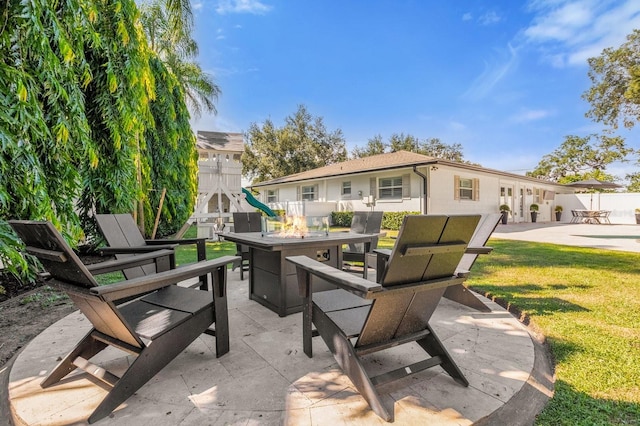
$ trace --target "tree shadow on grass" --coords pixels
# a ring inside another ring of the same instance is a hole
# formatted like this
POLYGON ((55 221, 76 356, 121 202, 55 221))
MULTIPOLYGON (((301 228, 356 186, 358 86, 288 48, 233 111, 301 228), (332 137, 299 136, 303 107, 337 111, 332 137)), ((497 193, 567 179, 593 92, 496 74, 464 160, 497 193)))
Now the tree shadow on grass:
MULTIPOLYGON (((519 285, 513 292, 508 288, 497 286, 480 284, 470 286, 470 289, 484 296, 497 303, 519 318, 521 322, 527 325, 530 323, 529 316, 539 316, 573 312, 588 312, 589 309, 556 296, 544 297, 528 297, 522 294, 536 294, 546 288, 535 284, 519 285), (526 312, 522 310, 519 306, 527 306, 526 312)), ((566 284, 554 284, 549 287, 557 290, 568 288, 566 284)))
POLYGON ((595 398, 588 394, 578 390, 563 380, 557 380, 555 384, 555 394, 544 409, 538 416, 535 425, 586 425, 640 425, 640 404, 632 402, 601 398, 595 398))

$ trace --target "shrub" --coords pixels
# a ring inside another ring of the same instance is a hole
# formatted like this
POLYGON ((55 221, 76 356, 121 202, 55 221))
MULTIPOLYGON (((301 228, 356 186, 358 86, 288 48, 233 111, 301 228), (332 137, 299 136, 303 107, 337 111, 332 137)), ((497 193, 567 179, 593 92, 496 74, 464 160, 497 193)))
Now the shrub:
MULTIPOLYGON (((405 211, 403 212, 384 212, 381 228, 388 230, 399 230, 403 220, 406 215, 418 215, 422 213, 414 211, 405 211)), ((332 212, 331 217, 332 225, 340 227, 350 227, 353 216, 353 211, 344 211, 342 212, 332 212)))
POLYGON ((403 212, 385 212, 383 215, 382 225, 381 228, 388 230, 399 230, 402 224, 403 220, 406 215, 419 215, 421 212, 411 211, 405 211, 403 212))
POLYGON ((344 227, 350 227, 354 212, 352 211, 343 211, 339 212, 331 212, 331 222, 333 226, 344 227))

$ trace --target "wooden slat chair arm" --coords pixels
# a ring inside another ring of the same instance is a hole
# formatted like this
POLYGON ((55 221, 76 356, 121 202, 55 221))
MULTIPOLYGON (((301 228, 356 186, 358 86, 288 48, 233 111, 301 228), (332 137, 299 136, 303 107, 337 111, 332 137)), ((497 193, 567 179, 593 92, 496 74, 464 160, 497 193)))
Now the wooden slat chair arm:
POLYGON ((374 298, 374 294, 383 290, 381 285, 370 281, 363 278, 335 268, 322 263, 305 256, 290 256, 285 258, 290 262, 296 265, 297 268, 306 271, 311 274, 327 281, 343 289, 366 299, 374 298))
MULTIPOLYGON (((135 257, 131 257, 123 259, 117 259, 86 265, 85 266, 92 275, 99 275, 112 272, 120 271, 125 268, 144 265, 154 263, 160 263, 160 259, 164 257, 168 258, 166 265, 159 270, 165 270, 170 269, 170 257, 174 255, 173 250, 157 250, 152 252, 143 254, 135 257)), ((51 274, 48 272, 44 272, 37 274, 43 279, 47 279, 51 278, 51 274)), ((35 249, 31 247, 27 247, 27 251, 32 254, 43 255, 35 249)), ((58 257, 63 253, 57 252, 51 252, 56 254, 56 259, 51 260, 65 259, 62 257, 58 257)))
POLYGON ((189 238, 185 239, 165 239, 145 240, 146 243, 150 245, 175 244, 182 245, 192 244, 206 243, 207 238, 189 238))
POLYGON ((126 268, 154 263, 158 259, 164 257, 170 257, 175 255, 173 250, 162 249, 164 250, 156 250, 133 257, 129 257, 121 259, 116 259, 98 263, 86 265, 87 269, 94 275, 98 275, 121 270, 126 268))
POLYGON ((174 284, 188 279, 206 274, 226 265, 238 260, 237 256, 224 256, 219 258, 207 261, 190 264, 180 268, 149 275, 118 283, 91 288, 91 293, 96 295, 107 301, 116 301, 142 294, 174 284))
POLYGON ((165 244, 148 247, 150 246, 127 247, 102 247, 97 250, 101 255, 130 254, 135 254, 146 253, 159 250, 170 250, 174 249, 179 245, 175 244, 165 244))

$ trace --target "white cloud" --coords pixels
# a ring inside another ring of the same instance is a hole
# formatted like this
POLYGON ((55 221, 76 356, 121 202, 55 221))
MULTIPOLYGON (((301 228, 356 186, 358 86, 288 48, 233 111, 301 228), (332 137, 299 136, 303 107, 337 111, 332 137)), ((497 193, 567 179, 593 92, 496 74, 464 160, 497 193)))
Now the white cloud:
POLYGON ((450 120, 448 124, 449 129, 453 130, 454 131, 462 131, 467 129, 467 126, 463 123, 454 120, 450 120))
POLYGON ((471 13, 465 13, 464 15, 463 13, 462 20, 465 21, 469 21, 473 19, 473 17, 471 13))
POLYGON ((469 98, 473 100, 478 100, 483 98, 489 94, 492 90, 517 64, 518 60, 517 49, 508 44, 508 49, 501 53, 503 58, 495 64, 486 64, 484 72, 474 81, 472 85, 463 95, 464 98, 469 98))
POLYGON ((490 25, 495 24, 501 21, 502 19, 496 12, 492 11, 486 13, 479 17, 479 21, 481 25, 490 25))
POLYGON ((201 10, 204 6, 204 5, 202 1, 194 1, 192 4, 193 11, 194 10, 201 10))
POLYGON ((546 60, 558 68, 571 65, 586 65, 587 58, 599 55, 605 47, 617 47, 623 43, 634 28, 640 28, 640 2, 636 0, 613 1, 609 0, 536 0, 529 3, 529 9, 535 13, 532 24, 524 30, 523 35, 526 42, 543 49, 546 60))
POLYGON ((511 121, 519 123, 523 123, 527 122, 536 121, 547 117, 551 115, 551 112, 547 110, 532 110, 526 109, 511 117, 511 121))
POLYGON ((236 13, 265 14, 271 10, 272 6, 267 5, 259 0, 220 0, 216 9, 217 14, 236 13))
POLYGON ((190 121, 191 127, 194 132, 201 131, 211 131, 234 132, 243 132, 242 127, 232 119, 224 115, 203 114, 199 119, 193 118, 190 121))

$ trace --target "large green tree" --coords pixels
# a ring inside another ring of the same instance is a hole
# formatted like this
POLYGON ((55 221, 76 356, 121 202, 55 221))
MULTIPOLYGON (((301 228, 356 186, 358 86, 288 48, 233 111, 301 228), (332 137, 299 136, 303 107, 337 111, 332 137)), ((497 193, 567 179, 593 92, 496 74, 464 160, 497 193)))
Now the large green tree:
POLYGON ((627 37, 627 41, 617 48, 607 48, 598 56, 587 59, 590 68, 588 74, 593 85, 582 95, 592 105, 586 115, 596 121, 616 129, 621 122, 624 127, 631 128, 640 118, 640 30, 635 30, 627 37))
POLYGON ((91 24, 99 41, 86 49, 85 54, 93 77, 85 89, 86 116, 91 128, 91 137, 97 146, 98 156, 96 164, 80 163, 83 180, 82 193, 79 204, 85 228, 89 230, 92 223, 90 217, 93 211, 100 213, 122 213, 135 211, 140 217, 144 217, 144 202, 151 185, 144 153, 147 147, 144 137, 145 131, 153 122, 149 103, 155 95, 153 75, 149 66, 150 53, 138 17, 138 10, 134 1, 126 0, 115 2, 104 0, 94 0, 99 11, 91 24))
POLYGON ((271 120, 266 120, 260 127, 257 123, 252 123, 246 135, 246 142, 243 157, 243 173, 251 178, 256 182, 260 182, 320 167, 346 160, 347 155, 343 136, 341 130, 328 131, 325 126, 322 117, 314 117, 309 113, 304 105, 300 105, 296 113, 291 116, 286 117, 284 126, 280 128, 276 127, 271 120))
MULTIPOLYGON (((183 87, 174 75, 166 69, 165 64, 156 57, 149 60, 154 77, 156 98, 151 102, 151 112, 154 119, 154 125, 148 128, 145 134, 146 143, 149 148, 145 150, 147 163, 149 167, 149 179, 152 186, 146 199, 146 212, 155 213, 160 205, 163 192, 165 196, 158 226, 157 235, 166 235, 175 233, 187 220, 193 212, 197 191, 198 155, 195 147, 196 138, 191 129, 189 121, 190 116, 185 103, 183 87)), ((151 235, 155 221, 154 214, 146 214, 145 219, 145 230, 147 235, 151 235)))
MULTIPOLYGON (((627 41, 617 48, 610 48, 604 49, 601 55, 589 59, 589 76, 593 85, 582 96, 592 105, 586 115, 595 121, 600 122, 608 126, 613 130, 617 129, 620 124, 629 129, 633 127, 640 118, 640 30, 637 29, 627 36, 627 41)), ((638 191, 638 181, 640 181, 640 171, 626 175, 630 183, 627 189, 631 191, 638 191)), ((637 151, 631 154, 638 155, 637 151)))
POLYGON ((361 158, 369 156, 382 154, 386 152, 387 144, 383 140, 382 136, 378 134, 372 138, 369 139, 364 147, 357 146, 352 149, 351 156, 353 158, 361 158))
POLYGON ((627 147, 623 138, 592 134, 588 136, 582 137, 571 135, 567 137, 560 147, 555 150, 550 154, 545 155, 532 172, 527 172, 528 176, 543 178, 561 183, 567 183, 594 178, 602 180, 615 180, 615 177, 606 172, 607 166, 614 162, 623 161, 633 150, 627 147))
POLYGON ((155 182, 167 182, 167 193, 176 198, 175 208, 191 213, 195 181, 195 158, 194 135, 190 128, 182 88, 148 47, 134 0, 71 0, 64 2, 35 1, 25 2, 9 0, 0 7, 0 125, 0 259, 14 274, 25 270, 26 263, 16 250, 18 242, 5 220, 11 218, 51 220, 73 244, 83 235, 78 210, 85 219, 93 212, 132 212, 137 203, 153 210, 149 199, 155 182), (189 179, 183 180, 175 171, 189 169, 189 179))
POLYGON ((96 4, 36 1, 30 2, 6 1, 0 8, 0 143, 0 259, 13 273, 26 272, 26 262, 15 248, 19 242, 4 219, 35 218, 51 220, 71 240, 77 240, 81 234, 78 217, 74 210, 74 201, 80 192, 80 166, 97 167, 99 154, 86 114, 84 90, 94 77, 84 49, 104 42, 93 28, 98 16, 96 4))
POLYGON ((447 144, 436 138, 430 138, 421 140, 414 136, 409 134, 399 133, 401 134, 394 133, 389 138, 388 142, 384 142, 381 136, 377 135, 370 139, 364 147, 355 147, 351 153, 352 158, 360 158, 368 156, 381 154, 387 152, 396 152, 402 150, 413 152, 441 159, 457 162, 468 162, 464 160, 462 145, 457 143, 451 144, 447 144))
MULTIPOLYGON (((191 35, 193 19, 188 1, 157 0, 141 5, 141 22, 152 53, 151 66, 156 85, 156 96, 151 102, 151 111, 156 125, 146 133, 151 188, 146 203, 148 211, 155 212, 159 207, 162 190, 166 188, 166 196, 162 205, 158 233, 162 235, 174 232, 181 227, 191 214, 197 193, 197 153, 195 149, 195 136, 190 130, 189 111, 184 108, 184 99, 190 111, 199 116, 202 111, 216 113, 215 103, 220 92, 212 77, 203 72, 195 60, 198 53, 198 47, 191 35)), ((150 235, 154 221, 153 215, 145 215, 145 231, 150 235)))

